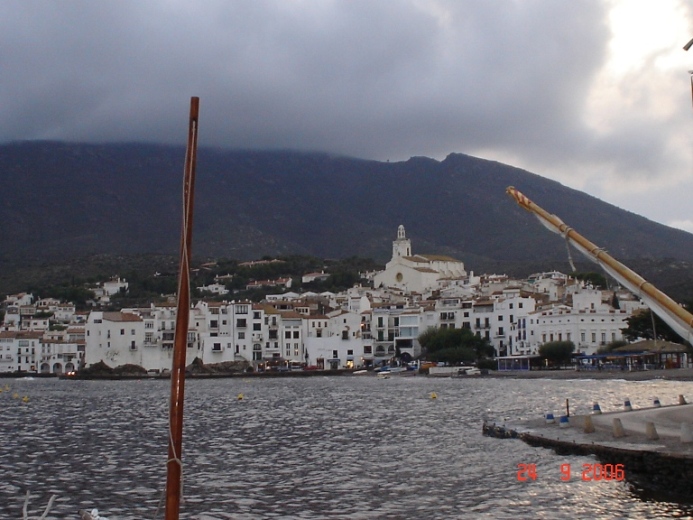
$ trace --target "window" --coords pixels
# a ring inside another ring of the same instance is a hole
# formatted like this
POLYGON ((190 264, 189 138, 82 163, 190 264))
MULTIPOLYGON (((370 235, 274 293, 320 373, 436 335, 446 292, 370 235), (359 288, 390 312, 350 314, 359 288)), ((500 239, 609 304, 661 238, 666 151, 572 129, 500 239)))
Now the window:
POLYGON ((245 332, 238 332, 238 339, 245 339, 245 332))
POLYGON ((236 326, 240 328, 245 328, 247 325, 247 320, 245 319, 237 319, 236 326))
POLYGON ((499 315, 498 317, 498 321, 501 322, 503 321, 503 315, 499 315))
POLYGON ((261 323, 254 323, 253 326, 253 331, 261 331, 261 323))
POLYGON ((125 329, 120 329, 120 335, 125 335, 125 329))
POLYGON ((298 339, 300 336, 300 331, 297 330, 293 332, 293 337, 294 339, 298 339))
POLYGON ((334 359, 338 358, 338 351, 336 350, 331 351, 333 352, 332 358, 334 359))
POLYGON ((131 335, 135 335, 135 329, 131 329, 131 335))
POLYGON ((372 346, 368 345, 366 346, 364 346, 364 354, 372 354, 372 346))
POLYGON ((290 339, 291 337, 291 331, 287 331, 289 330, 285 331, 285 339, 290 339))

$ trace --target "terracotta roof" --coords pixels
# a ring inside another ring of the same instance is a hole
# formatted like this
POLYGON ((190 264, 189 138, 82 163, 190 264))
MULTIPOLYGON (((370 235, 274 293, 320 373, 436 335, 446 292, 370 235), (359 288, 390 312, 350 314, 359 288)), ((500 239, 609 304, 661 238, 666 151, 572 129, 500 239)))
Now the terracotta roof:
POLYGON ((427 263, 430 261, 420 255, 415 255, 417 256, 410 256, 402 257, 405 259, 409 261, 423 263, 427 263))
POLYGON ((279 311, 280 315, 285 319, 303 319, 307 318, 306 316, 294 311, 279 311))
POLYGON ((435 270, 427 267, 417 267, 413 269, 417 270, 416 271, 424 273, 431 273, 436 274, 439 272, 435 270))
POLYGON ((39 339, 43 337, 43 332, 35 331, 0 331, 0 338, 25 339, 39 339))
POLYGON ((426 254, 422 255, 417 255, 423 257, 430 261, 438 261, 447 262, 462 263, 462 262, 452 257, 445 255, 433 255, 426 254))
POLYGON ((113 312, 103 312, 103 319, 113 322, 137 322, 144 321, 140 317, 136 315, 131 313, 113 312))

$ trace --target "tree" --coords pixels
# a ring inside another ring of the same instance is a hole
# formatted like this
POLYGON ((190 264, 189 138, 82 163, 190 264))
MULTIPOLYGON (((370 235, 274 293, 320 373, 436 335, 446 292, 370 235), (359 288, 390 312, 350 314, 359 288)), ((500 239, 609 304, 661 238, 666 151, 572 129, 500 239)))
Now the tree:
POLYGON ((575 344, 571 341, 554 341, 552 342, 545 343, 539 347, 539 355, 548 361, 552 364, 559 365, 564 364, 570 361, 571 356, 575 349, 575 344))
POLYGON ((625 328, 621 329, 623 337, 630 342, 640 339, 647 339, 645 340, 655 339, 655 330, 656 332, 656 339, 660 339, 677 343, 683 343, 683 339, 655 314, 654 317, 654 331, 653 328, 653 315, 649 309, 645 309, 634 313, 624 321, 629 325, 625 328))
POLYGON ((493 346, 486 339, 476 335, 471 330, 464 328, 459 329, 445 328, 429 328, 419 336, 418 340, 429 360, 436 361, 443 361, 447 363, 456 364, 478 360, 493 356, 494 352, 493 346))
POLYGON ((600 347, 597 351, 598 354, 602 354, 610 352, 620 347, 624 346, 628 344, 628 342, 624 340, 615 340, 602 347, 600 347))

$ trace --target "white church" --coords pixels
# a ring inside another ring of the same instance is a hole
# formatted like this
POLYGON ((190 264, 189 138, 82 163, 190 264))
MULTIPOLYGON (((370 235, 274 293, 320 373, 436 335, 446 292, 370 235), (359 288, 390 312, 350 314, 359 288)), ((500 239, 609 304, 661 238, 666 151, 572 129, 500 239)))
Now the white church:
POLYGON ((401 289, 406 292, 425 293, 438 288, 444 280, 465 278, 467 274, 464 268, 464 263, 451 257, 442 255, 412 255, 411 240, 406 237, 404 225, 399 225, 397 232, 397 239, 393 241, 393 250, 392 259, 386 264, 386 268, 374 276, 374 288, 385 287, 401 289))

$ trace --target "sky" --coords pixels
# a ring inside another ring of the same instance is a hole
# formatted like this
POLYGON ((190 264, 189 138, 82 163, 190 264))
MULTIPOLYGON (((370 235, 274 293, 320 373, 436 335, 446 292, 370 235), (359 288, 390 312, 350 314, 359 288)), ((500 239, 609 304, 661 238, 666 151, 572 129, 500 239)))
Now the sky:
POLYGON ((88 142, 137 141, 185 144, 190 96, 200 96, 199 145, 239 149, 290 149, 325 152, 367 159, 398 161, 421 155, 441 160, 451 153, 464 153, 522 168, 658 222, 693 232, 693 113, 691 85, 693 54, 682 49, 693 36, 693 3, 680 0, 204 0, 31 0, 0 1, 0 142, 45 139, 88 142))

